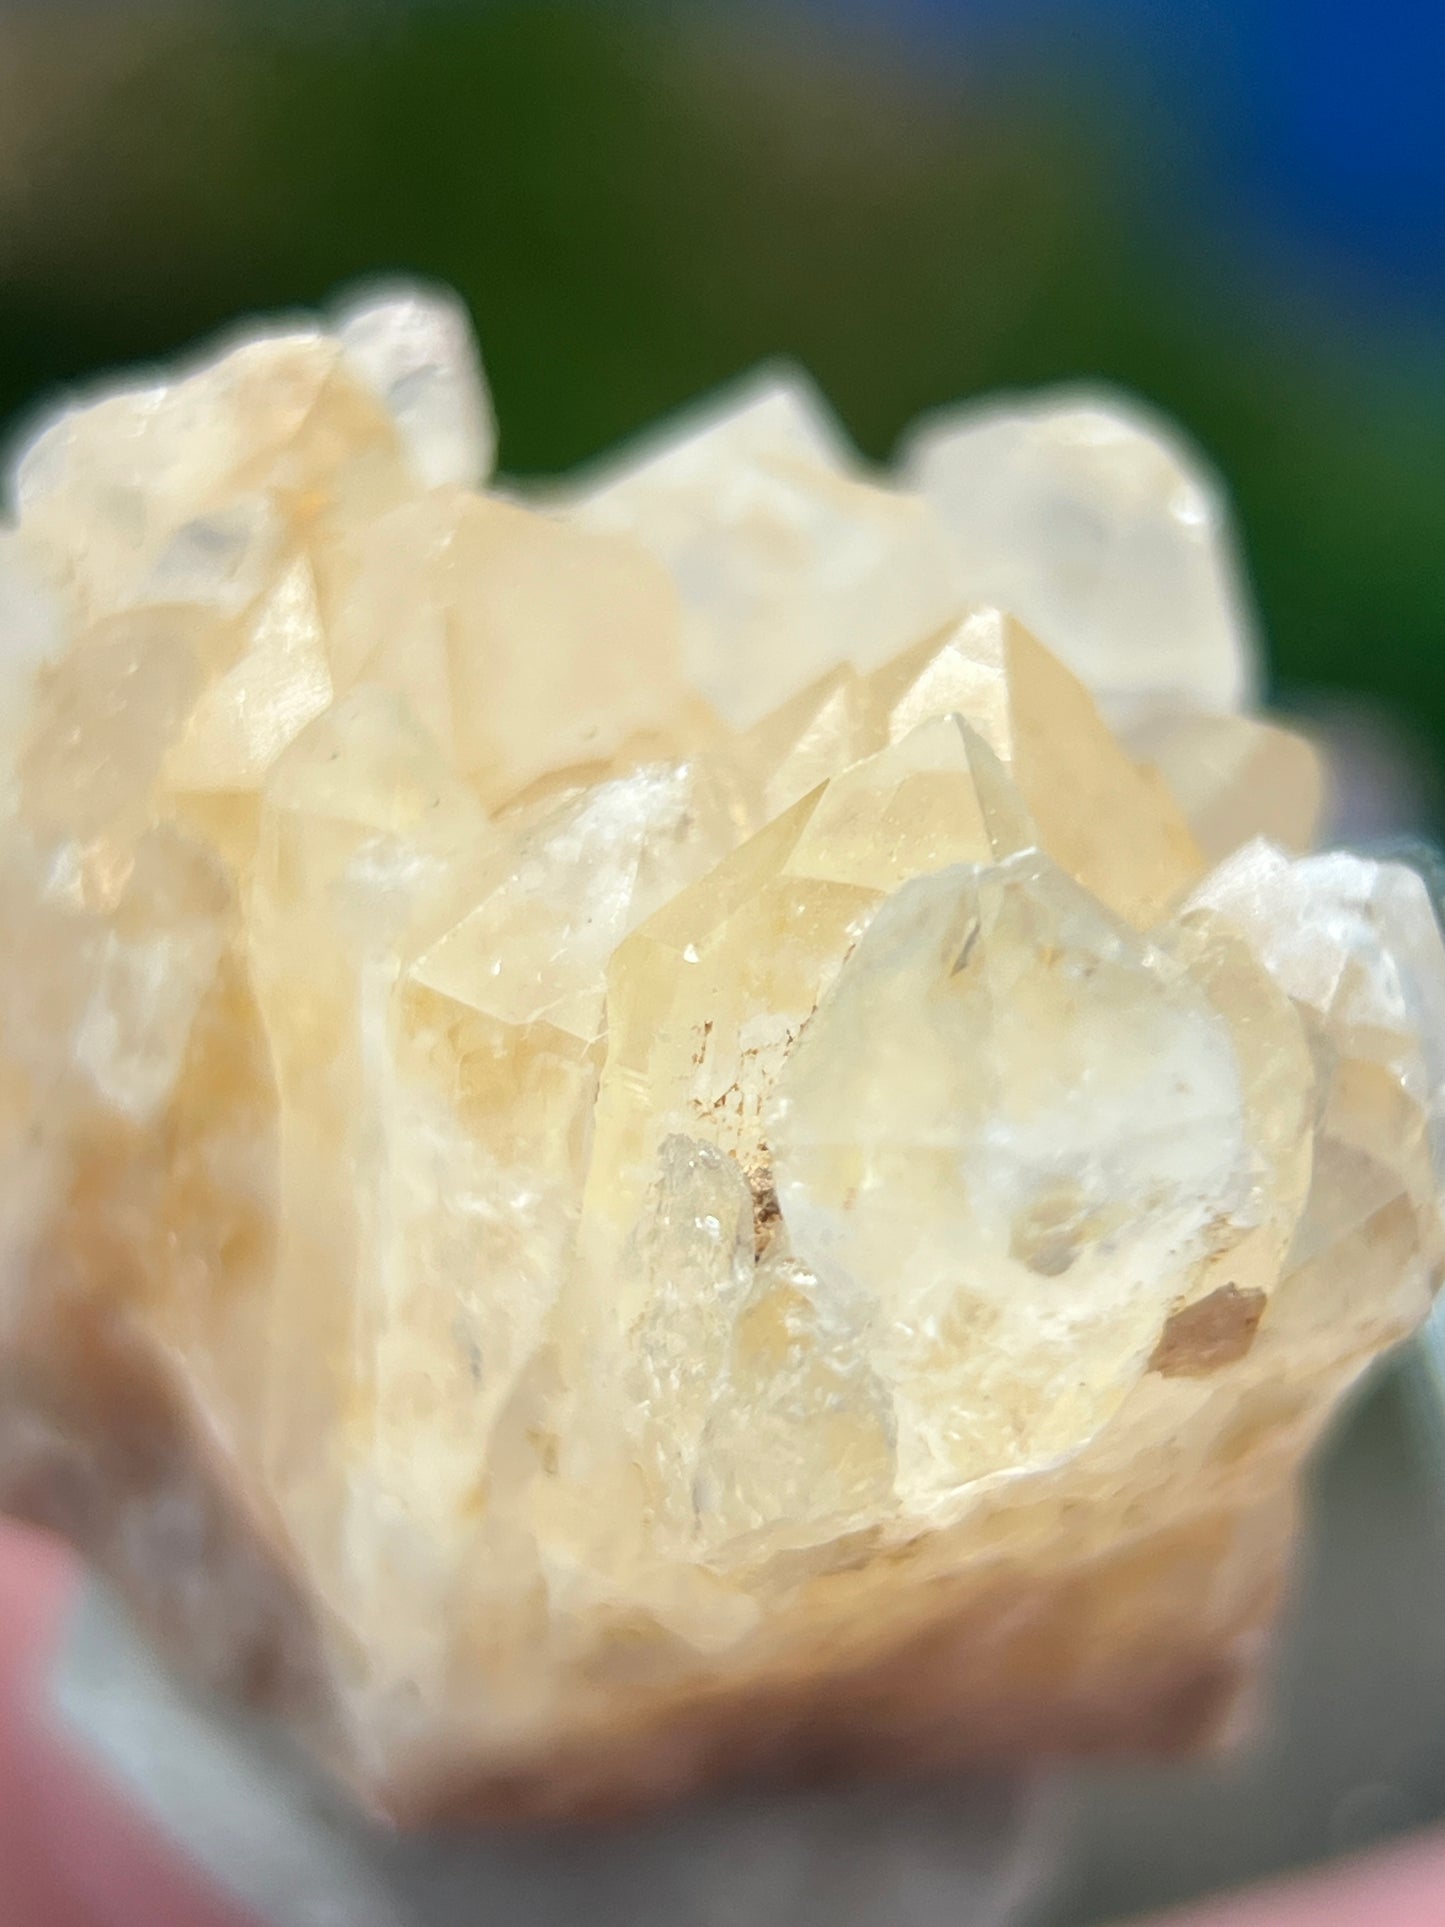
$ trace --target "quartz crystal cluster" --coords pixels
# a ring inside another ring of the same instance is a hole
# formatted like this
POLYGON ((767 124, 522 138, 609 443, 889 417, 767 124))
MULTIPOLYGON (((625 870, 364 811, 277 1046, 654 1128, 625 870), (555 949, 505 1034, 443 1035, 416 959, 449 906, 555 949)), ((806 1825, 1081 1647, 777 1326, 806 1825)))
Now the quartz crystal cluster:
POLYGON ((775 370, 594 472, 528 493, 492 482, 492 415, 465 320, 445 298, 404 290, 68 410, 20 455, 0 564, 0 1501, 71 1536, 194 1676, 271 1709, 373 1809, 404 1819, 601 1812, 737 1773, 1015 1761, 1053 1751, 1192 1745, 1221 1728, 1280 1590, 1301 1460, 1347 1386, 1425 1314, 1440 1264, 1445 958, 1424 886, 1409 869, 1309 849, 1321 792, 1313 750, 1248 712, 1252 663, 1221 501, 1187 449, 1116 397, 1047 393, 930 421, 889 476, 869 472, 803 379, 775 370))

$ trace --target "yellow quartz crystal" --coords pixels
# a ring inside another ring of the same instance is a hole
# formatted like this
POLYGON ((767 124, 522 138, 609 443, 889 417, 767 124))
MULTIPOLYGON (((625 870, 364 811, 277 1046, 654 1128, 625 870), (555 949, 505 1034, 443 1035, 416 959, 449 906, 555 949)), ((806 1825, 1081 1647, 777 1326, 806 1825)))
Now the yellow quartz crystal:
POLYGON ((1193 1744, 1226 1715, 1280 1587, 1301 1460, 1345 1389, 1425 1314, 1440 1268, 1445 1129, 1445 956, 1423 883, 1405 868, 1308 850, 1321 784, 1311 749, 1239 707, 1252 675, 1218 495, 1184 450, 1132 409, 1095 398, 1007 404, 927 428, 896 478, 869 473, 803 382, 775 371, 595 473, 533 498, 491 490, 492 414, 464 320, 446 298, 402 290, 62 414, 20 460, 0 564, 0 1501, 71 1535, 193 1674, 272 1709, 368 1805, 402 1818, 591 1812, 654 1801, 715 1777, 842 1765, 1003 1764, 1046 1752, 1193 1744))

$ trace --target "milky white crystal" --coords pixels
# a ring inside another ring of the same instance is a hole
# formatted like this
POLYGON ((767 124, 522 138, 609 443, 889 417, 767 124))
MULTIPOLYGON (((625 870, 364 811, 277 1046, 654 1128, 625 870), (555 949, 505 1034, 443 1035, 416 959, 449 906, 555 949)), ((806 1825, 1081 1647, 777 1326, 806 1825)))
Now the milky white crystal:
POLYGON ((488 390, 481 378, 469 319, 458 300, 443 291, 420 293, 404 287, 387 299, 375 292, 345 305, 335 318, 335 329, 347 366, 387 404, 417 477, 427 486, 481 487, 490 479, 496 454, 496 429, 488 390))
POLYGON ((961 601, 946 534, 922 500, 868 478, 809 387, 785 376, 750 387, 642 450, 618 470, 591 477, 574 506, 579 520, 632 535, 663 561, 677 583, 685 613, 683 640, 688 674, 728 724, 754 723, 842 659, 870 669, 947 622, 961 601))
POLYGON ((952 539, 961 583, 971 599, 1006 606, 1095 691, 1109 712, 1128 716, 1141 699, 1167 695, 1210 711, 1236 709, 1253 691, 1252 651, 1242 607, 1226 507, 1214 479, 1171 429, 1123 396, 1068 389, 977 404, 928 418, 908 439, 902 461, 903 478, 935 507, 952 539))
POLYGON ((1299 1463, 1342 1393, 1425 1313, 1441 1262, 1445 957, 1425 888, 1408 869, 1308 849, 1322 781, 1310 748, 1239 707, 1252 680, 1219 497, 1168 435, 1125 406, 1046 397, 928 426, 897 479, 867 471, 801 378, 774 371, 608 465, 530 499, 490 491, 491 410, 460 311, 444 297, 397 290, 60 414, 20 458, 0 554, 0 914, 0 1499, 74 1537, 184 1666, 273 1710, 368 1803, 404 1818, 580 1812, 650 1801, 715 1776, 844 1762, 998 1764, 1047 1751, 1187 1744, 1226 1713, 1280 1587, 1299 1463))

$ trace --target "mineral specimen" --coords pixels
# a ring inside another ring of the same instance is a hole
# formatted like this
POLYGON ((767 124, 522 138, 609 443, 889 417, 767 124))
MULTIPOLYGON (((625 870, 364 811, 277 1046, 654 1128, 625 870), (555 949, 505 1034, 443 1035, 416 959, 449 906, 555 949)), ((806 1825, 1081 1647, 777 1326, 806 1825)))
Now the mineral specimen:
POLYGON ((1196 1744, 1229 1714, 1286 1570, 1299 1464, 1347 1387, 1424 1315, 1440 1268, 1445 1111, 1445 957, 1424 886, 1410 870, 1307 849, 1321 785, 1309 746, 1238 709, 1251 677, 1220 501, 1189 455, 1127 408, 1051 397, 929 427, 896 481, 867 471, 807 387, 776 373, 608 468, 532 496, 490 489, 491 416, 465 322, 448 301, 404 292, 62 414, 22 456, 0 557, 0 1160, 0 1499, 71 1536, 192 1674, 270 1708, 370 1807, 402 1819, 602 1812, 738 1773, 1023 1760, 1048 1752, 1196 1744))

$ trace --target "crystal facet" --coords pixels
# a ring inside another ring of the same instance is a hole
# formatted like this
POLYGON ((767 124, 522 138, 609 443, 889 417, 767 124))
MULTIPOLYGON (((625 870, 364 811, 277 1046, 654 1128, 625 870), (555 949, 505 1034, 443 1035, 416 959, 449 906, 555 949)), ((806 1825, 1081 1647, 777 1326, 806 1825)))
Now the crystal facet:
POLYGON ((1172 697, 1206 709, 1233 709, 1252 691, 1252 663, 1222 497, 1216 483, 1170 428, 1121 396, 1064 390, 968 407, 929 419, 910 438, 903 458, 903 476, 937 508, 953 540, 961 583, 971 599, 1005 606, 1096 691, 1111 717, 1127 715, 1140 697, 1172 697))
POLYGON ((662 560, 676 580, 686 615, 684 645, 689 676, 727 722, 740 727, 756 721, 841 660, 870 669, 943 625, 958 608, 959 595, 946 534, 921 499, 870 480, 805 387, 786 381, 751 387, 721 410, 713 409, 605 474, 592 476, 574 511, 589 524, 632 535, 662 560))
POLYGON ((1400 866, 1308 851, 1322 786, 1311 748, 1239 707, 1251 677, 1218 499, 1167 435, 1120 406, 1045 398, 926 429, 898 485, 864 469, 810 388, 776 371, 597 472, 531 498, 491 491, 492 417, 464 319, 445 297, 400 291, 60 415, 21 459, 0 552, 0 1503, 69 1533, 193 1674, 272 1708, 367 1804, 401 1818, 589 1812, 651 1801, 711 1778, 829 1760, 1000 1765, 1042 1752, 1192 1743, 1227 1714, 1280 1588, 1300 1462, 1344 1390, 1425 1314, 1445 1252, 1445 953, 1423 883, 1400 866))

